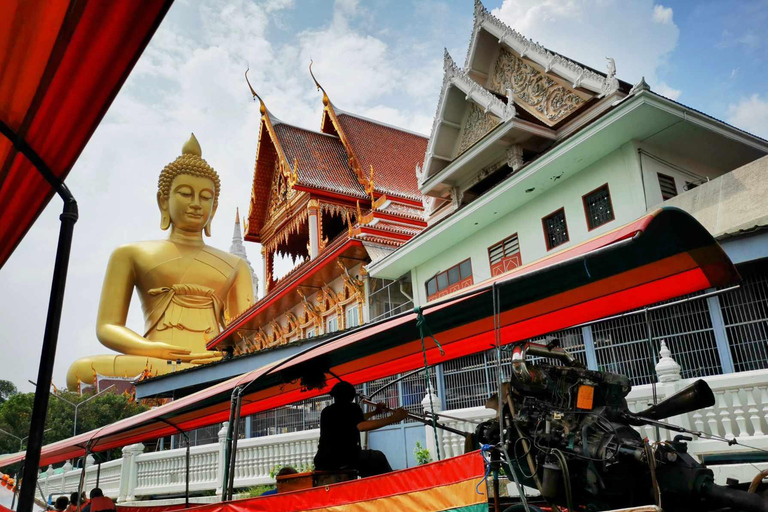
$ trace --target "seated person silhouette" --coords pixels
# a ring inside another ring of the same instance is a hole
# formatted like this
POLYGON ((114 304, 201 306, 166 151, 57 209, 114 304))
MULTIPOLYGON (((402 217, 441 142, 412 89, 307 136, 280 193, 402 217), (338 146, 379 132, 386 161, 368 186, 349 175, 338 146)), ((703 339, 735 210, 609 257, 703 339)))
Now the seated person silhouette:
POLYGON ((383 410, 383 404, 378 404, 375 410, 365 414, 358 404, 354 403, 356 391, 353 385, 343 381, 335 385, 330 392, 335 402, 322 410, 320 422, 320 436, 318 450, 314 460, 316 470, 325 470, 355 469, 361 477, 373 476, 393 471, 383 452, 376 450, 362 450, 360 440, 360 432, 374 430, 401 421, 406 418, 408 412, 401 408, 394 411, 390 416, 374 420, 369 419, 383 410))

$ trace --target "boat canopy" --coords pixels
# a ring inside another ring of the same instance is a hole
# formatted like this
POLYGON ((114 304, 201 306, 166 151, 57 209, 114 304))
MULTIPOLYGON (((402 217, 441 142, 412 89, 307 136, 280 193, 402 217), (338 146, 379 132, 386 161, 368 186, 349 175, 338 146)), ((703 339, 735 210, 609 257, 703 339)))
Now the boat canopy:
POLYGON ((0 222, 0 269, 52 197, 54 188, 41 173, 46 172, 50 181, 59 182, 65 178, 103 117, 173 1, 157 0, 113 2, 94 0, 49 1, 45 0, 5 0, 0 9, 0 150, 0 204, 4 205, 0 222))
MULTIPOLYGON (((692 216, 676 208, 663 208, 620 228, 407 313, 344 332, 298 354, 215 385, 165 405, 90 432, 43 447, 41 461, 42 466, 77 457, 88 451, 99 452, 229 420, 231 395, 236 388, 243 387, 241 415, 248 415, 327 393, 336 380, 325 376, 333 374, 355 385, 424 366, 425 354, 429 366, 493 348, 498 335, 502 346, 701 290, 733 284, 740 279, 735 267, 711 235, 692 216), (420 327, 426 323, 434 337, 424 337, 424 355, 420 327)), ((24 453, 0 456, 0 467, 22 460, 24 453)))

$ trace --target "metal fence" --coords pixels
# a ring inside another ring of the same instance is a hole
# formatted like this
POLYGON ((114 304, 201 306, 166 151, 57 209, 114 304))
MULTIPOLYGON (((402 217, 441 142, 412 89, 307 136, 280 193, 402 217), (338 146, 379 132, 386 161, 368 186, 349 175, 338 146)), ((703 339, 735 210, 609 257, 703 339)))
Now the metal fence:
POLYGON ((739 267, 740 272, 745 279, 741 288, 720 297, 720 301, 724 323, 735 371, 744 371, 768 368, 768 264, 758 261, 739 267))

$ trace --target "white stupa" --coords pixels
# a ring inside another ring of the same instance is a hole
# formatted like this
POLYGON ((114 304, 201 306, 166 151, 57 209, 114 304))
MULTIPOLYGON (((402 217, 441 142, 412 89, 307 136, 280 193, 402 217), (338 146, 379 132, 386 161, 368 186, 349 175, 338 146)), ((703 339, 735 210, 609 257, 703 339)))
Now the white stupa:
POLYGON ((247 256, 246 250, 243 243, 242 231, 240 222, 239 211, 239 207, 236 211, 236 218, 232 242, 229 252, 243 259, 248 265, 252 279, 254 298, 258 301, 259 281, 247 256))

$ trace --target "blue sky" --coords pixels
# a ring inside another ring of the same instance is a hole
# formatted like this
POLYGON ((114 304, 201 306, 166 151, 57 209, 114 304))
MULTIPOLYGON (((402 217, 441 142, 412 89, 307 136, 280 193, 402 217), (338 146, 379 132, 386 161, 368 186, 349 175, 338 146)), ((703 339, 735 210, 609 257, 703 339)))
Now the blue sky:
MULTIPOLYGON (((111 250, 125 242, 162 238, 155 199, 157 176, 164 165, 175 158, 192 130, 202 144, 203 155, 221 175, 222 189, 210 244, 220 248, 229 248, 236 207, 246 214, 249 204, 259 116, 242 77, 248 65, 252 82, 274 115, 287 122, 318 130, 322 103, 306 68, 314 58, 316 74, 337 107, 429 135, 442 81, 443 47, 447 48, 458 64, 463 64, 473 22, 472 0, 177 0, 67 180, 80 205, 81 218, 76 227, 54 379, 61 386, 70 363, 79 356, 108 352, 94 337, 95 315, 104 272, 111 250)), ((634 83, 643 75, 654 90, 748 131, 768 138, 768 88, 767 45, 768 1, 574 0, 487 0, 486 7, 523 34, 575 60, 603 70, 608 56, 615 59, 619 78, 634 83)), ((13 364, 5 362, 1 373, 26 389, 26 379, 35 379, 59 223, 60 203, 54 199, 0 273, 2 346, 15 346, 13 364)), ((142 332, 141 310, 135 296, 127 325, 142 332)), ((249 259, 261 274, 260 247, 247 243, 249 259)))

